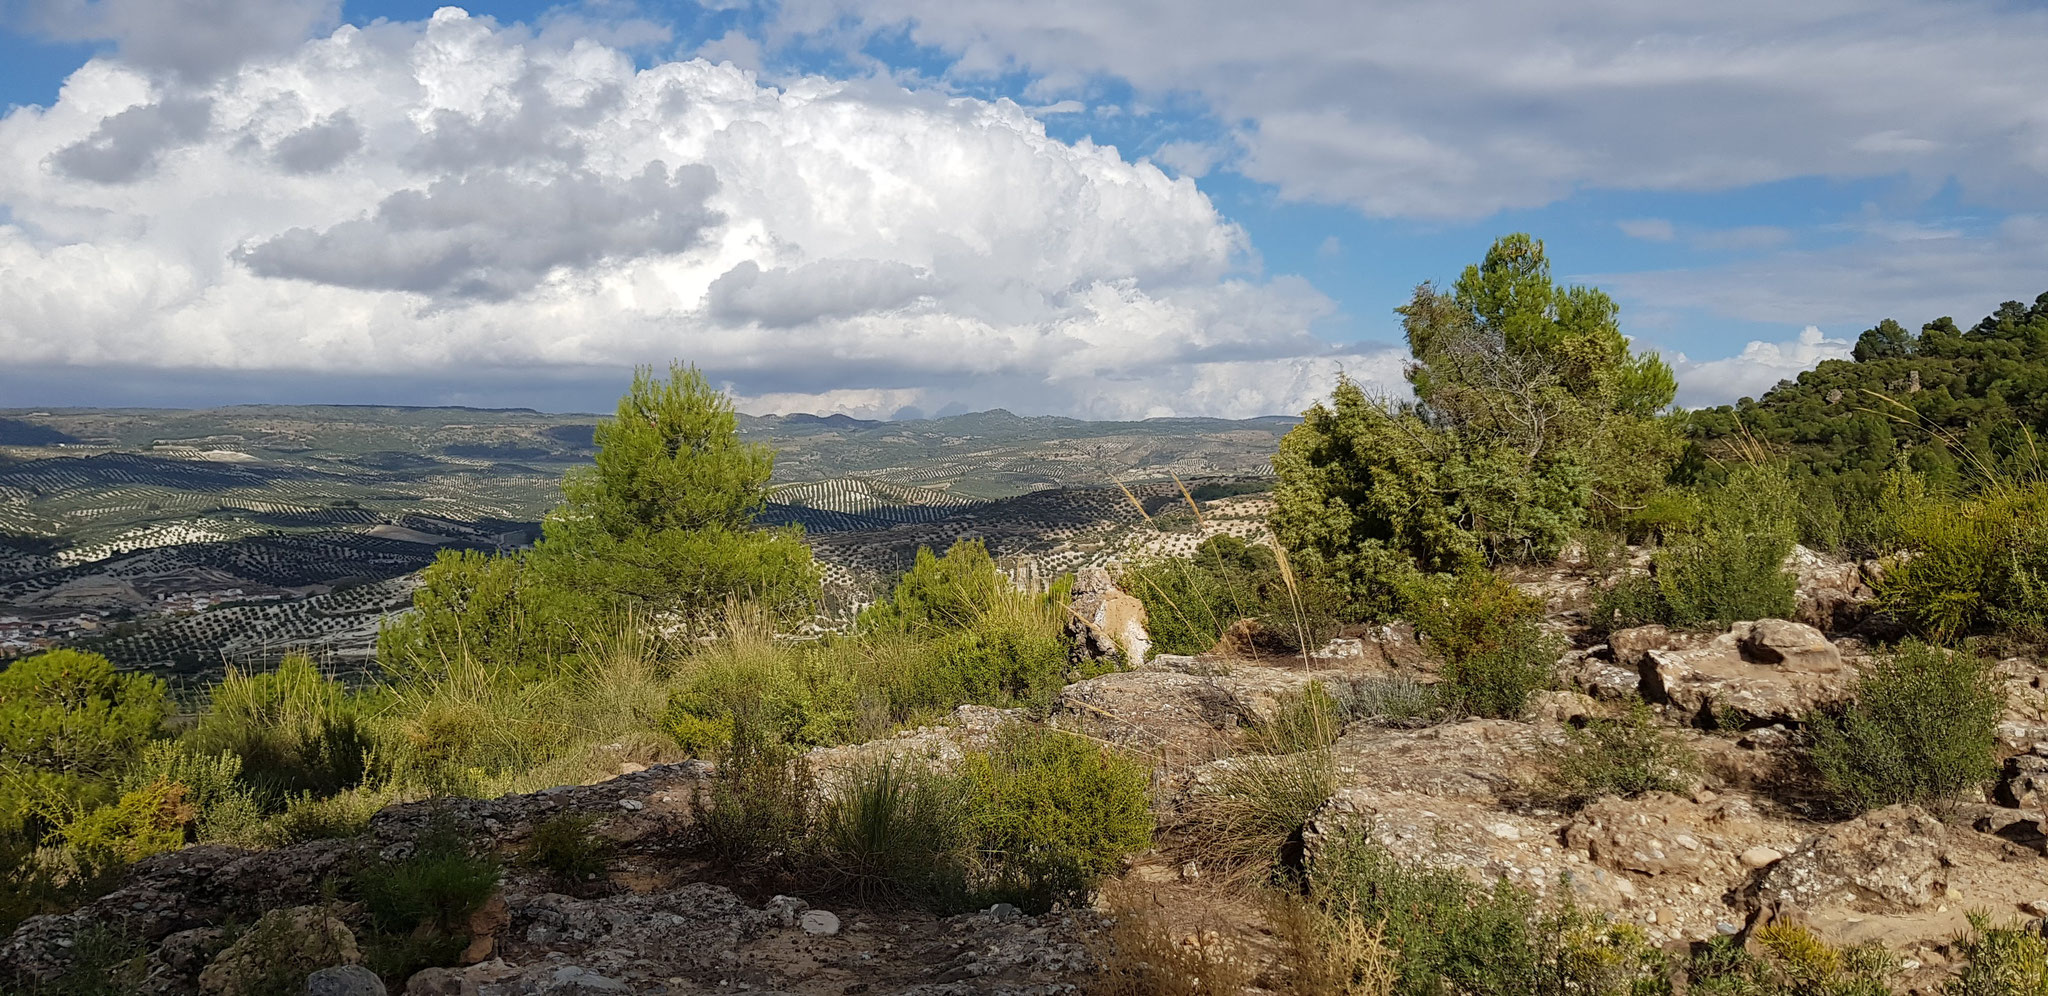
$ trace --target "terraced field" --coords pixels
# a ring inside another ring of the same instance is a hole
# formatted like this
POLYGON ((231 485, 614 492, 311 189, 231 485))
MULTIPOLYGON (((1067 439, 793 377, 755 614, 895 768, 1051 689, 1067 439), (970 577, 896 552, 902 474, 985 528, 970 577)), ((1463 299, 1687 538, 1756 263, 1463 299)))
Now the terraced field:
MULTIPOLYGON (((351 667, 365 661, 380 621, 403 604, 413 575, 444 548, 511 549, 533 541, 539 520, 559 501, 561 475, 591 461, 596 417, 510 410, 247 406, 203 411, 109 410, 0 411, 0 658, 50 644, 90 642, 126 666, 189 674, 306 647, 351 667)), ((829 572, 832 604, 840 609, 871 599, 923 544, 942 548, 962 536, 984 538, 1020 577, 1047 576, 1108 557, 1187 546, 1205 530, 1251 528, 1219 513, 1203 529, 1161 530, 1146 524, 1113 481, 1131 481, 1149 509, 1181 502, 1173 475, 1194 482, 1259 475, 1290 420, 1163 420, 1111 424, 993 413, 894 423, 805 415, 742 417, 742 434, 777 448, 777 478, 765 522, 802 524, 829 572)))

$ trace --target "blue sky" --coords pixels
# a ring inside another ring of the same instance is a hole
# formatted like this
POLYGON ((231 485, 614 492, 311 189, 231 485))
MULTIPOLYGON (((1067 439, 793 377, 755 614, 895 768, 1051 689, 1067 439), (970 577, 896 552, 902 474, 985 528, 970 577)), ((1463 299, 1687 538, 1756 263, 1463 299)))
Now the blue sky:
POLYGON ((368 399, 596 407, 621 367, 674 355, 706 365, 751 406, 904 414, 995 405, 1107 417, 1295 411, 1342 370, 1398 391, 1396 307, 1422 279, 1450 280, 1500 233, 1526 230, 1545 240, 1560 280, 1598 283, 1622 302, 1625 332, 1676 359, 1688 403, 1730 401, 1833 354, 1878 318, 1975 320, 2004 300, 2048 292, 2048 10, 2035 3, 1642 5, 1372 4, 1055 0, 1033 5, 931 0, 476 3, 431 31, 432 5, 343 0, 0 0, 0 97, 19 153, 0 178, 0 246, 23 261, 0 281, 0 341, 29 360, 0 378, 0 404, 231 402, 353 392, 368 399), (398 205, 450 186, 558 193, 566 176, 602 199, 649 161, 675 169, 699 155, 705 174, 630 195, 701 200, 656 216, 665 234, 627 223, 497 259, 488 218, 434 231, 427 259, 366 259, 419 233, 383 225, 398 205), (555 150, 517 161, 501 150, 426 167, 416 144, 455 134, 435 113, 467 115, 478 141, 513 147, 518 128, 562 128, 555 150), (595 128, 553 103, 501 128, 492 117, 528 83, 556 95, 610 86, 634 117, 595 128), (1104 198, 1098 216, 1005 214, 924 197, 890 207, 876 189, 914 196, 941 165, 938 185, 1025 203, 1104 198), (228 169, 256 168, 265 154, 273 172, 240 179, 278 202, 225 225, 194 211, 228 169), (751 76, 745 110, 731 111, 732 80, 702 74, 645 107, 662 66, 701 58, 751 76), (316 59, 323 45, 390 61, 390 95, 364 93, 316 59), (279 168, 289 132, 347 146, 314 169, 279 168), (660 117, 718 127, 724 139, 641 142, 660 117), (481 102, 427 77, 449 59, 474 59, 481 102), (982 117, 937 125, 922 99, 963 100, 982 117), (1010 247, 1044 246, 1046 273, 1020 279, 1010 247), (887 134, 897 150, 803 157, 887 134), (777 136, 773 158, 732 143, 750 127, 777 136), (110 290, 78 276, 86 251, 119 280, 110 290), (95 311, 57 301, 58 288, 117 301, 95 311), (889 221, 928 209, 931 231, 894 231, 889 221), (628 65, 606 68, 573 54, 581 43, 628 65), (989 121, 1027 149, 984 143, 989 121), (790 198, 822 205, 811 218, 787 213, 790 198), (801 113, 783 97, 824 89, 801 113), (407 113, 371 125, 386 99, 407 113))

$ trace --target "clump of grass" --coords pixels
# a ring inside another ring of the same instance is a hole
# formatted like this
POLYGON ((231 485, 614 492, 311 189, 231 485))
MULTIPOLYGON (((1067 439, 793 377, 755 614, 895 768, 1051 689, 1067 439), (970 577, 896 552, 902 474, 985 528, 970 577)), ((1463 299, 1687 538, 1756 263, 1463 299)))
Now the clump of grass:
POLYGON ((185 749, 196 756, 211 758, 227 752, 239 758, 241 781, 278 799, 293 793, 332 794, 358 785, 365 779, 374 742, 368 716, 369 708, 362 698, 319 670, 309 656, 291 654, 273 672, 247 673, 231 669, 211 691, 209 704, 194 727, 180 739, 185 749))
POLYGON ((1218 929, 1200 929, 1179 937, 1159 911, 1136 895, 1120 889, 1109 895, 1109 928, 1094 942, 1094 960, 1099 970, 1086 991, 1093 996, 1235 996, 1248 990, 1256 974, 1251 960, 1218 929))
POLYGON ((347 884, 369 918, 370 934, 365 940, 369 965, 385 978, 404 978, 421 968, 450 963, 468 942, 467 921, 498 889, 500 867, 491 857, 472 854, 452 827, 435 824, 414 842, 412 855, 396 861, 383 861, 369 855, 354 868, 347 884))
POLYGON ((941 907, 959 905, 966 894, 965 868, 970 852, 965 834, 970 802, 964 781, 905 758, 887 757, 865 763, 845 774, 821 813, 819 851, 832 884, 865 899, 887 896, 911 898, 941 907))
POLYGON ((1245 733, 1244 746, 1247 751, 1259 754, 1291 754, 1327 747, 1335 741, 1341 733, 1347 717, 1345 705, 1320 682, 1311 682, 1302 691, 1286 695, 1269 721, 1252 727, 1245 733))
POLYGON ((605 873, 612 848, 609 842, 592 833, 598 819, 591 815, 560 814, 543 821, 534 828, 520 856, 523 864, 550 873, 559 883, 580 885, 605 873))
POLYGON ((1226 876, 1239 877, 1271 869, 1289 843, 1297 839, 1305 822, 1337 791, 1335 763, 1327 748, 1282 755, 1247 755, 1233 759, 1212 789, 1196 793, 1190 800, 1178 828, 1189 856, 1211 865, 1226 876))
POLYGON ((1356 683, 1344 698, 1345 711, 1351 718, 1381 726, 1400 727, 1425 725, 1442 717, 1444 706, 1434 685, 1420 682, 1407 675, 1367 678, 1356 683))
POLYGON ((1555 780, 1562 797, 1570 805, 1582 805, 1602 796, 1615 795, 1631 798, 1655 791, 1682 792, 1689 788, 1700 767, 1697 756, 1674 736, 1656 725, 1653 713, 1647 705, 1637 700, 1618 718, 1591 718, 1581 727, 1568 727, 1566 732, 1572 747, 1559 762, 1555 780))

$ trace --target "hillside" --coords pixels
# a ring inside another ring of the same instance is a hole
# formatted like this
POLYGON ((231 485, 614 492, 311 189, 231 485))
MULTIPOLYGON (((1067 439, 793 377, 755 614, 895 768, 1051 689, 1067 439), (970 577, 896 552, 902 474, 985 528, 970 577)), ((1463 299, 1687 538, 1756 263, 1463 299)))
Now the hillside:
MULTIPOLYGON (((209 674, 225 662, 270 661, 287 650, 311 648, 343 668, 364 663, 382 618, 407 600, 411 576, 445 548, 510 549, 533 541, 539 520, 559 501, 562 474, 591 460, 595 416, 457 408, 241 406, 208 410, 0 410, 0 656, 53 644, 88 642, 126 666, 209 674)), ((827 602, 841 608, 871 599, 877 583, 909 562, 919 545, 942 546, 961 536, 982 537, 1016 569, 1057 571, 1100 559, 1138 517, 1114 483, 1259 476, 1291 419, 1093 422, 992 411, 930 420, 887 422, 805 415, 741 417, 742 436, 768 441, 778 450, 775 490, 764 522, 800 524, 812 535, 831 582, 827 602)), ((1177 489, 1139 486, 1151 506, 1179 500, 1177 489)))

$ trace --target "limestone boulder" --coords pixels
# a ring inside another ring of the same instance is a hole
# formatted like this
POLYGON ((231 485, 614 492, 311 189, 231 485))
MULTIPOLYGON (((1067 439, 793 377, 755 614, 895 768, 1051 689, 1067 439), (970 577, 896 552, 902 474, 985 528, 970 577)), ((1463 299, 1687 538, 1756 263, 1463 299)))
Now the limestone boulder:
POLYGON ((1639 670, 1645 700, 1666 706, 1682 720, 1706 727, 1732 720, 1745 727, 1800 722, 1815 710, 1841 706, 1851 699, 1856 669, 1844 661, 1838 649, 1811 627, 1778 619, 1759 623, 1739 623, 1702 646, 1686 650, 1644 649, 1639 670))
POLYGON ((1756 897, 1761 907, 1779 910, 1793 908, 1808 914, 1829 907, 1846 907, 1860 914, 1923 909, 1947 894, 1946 870, 1951 863, 1949 832, 1942 822, 1916 806, 1904 805, 1878 810, 1833 826, 1798 845, 1762 874, 1756 884, 1756 897))
POLYGON ((1864 565, 1832 558, 1801 546, 1796 546, 1784 564, 1798 579, 1795 601, 1795 617, 1797 621, 1826 633, 1842 633, 1857 628, 1870 617, 1875 593, 1867 581, 1868 572, 1864 565))
POLYGON ((1151 645, 1145 608, 1141 601, 1118 587, 1107 570, 1100 567, 1087 567, 1078 572, 1071 598, 1067 627, 1076 663, 1115 659, 1134 665, 1144 662, 1151 645))

